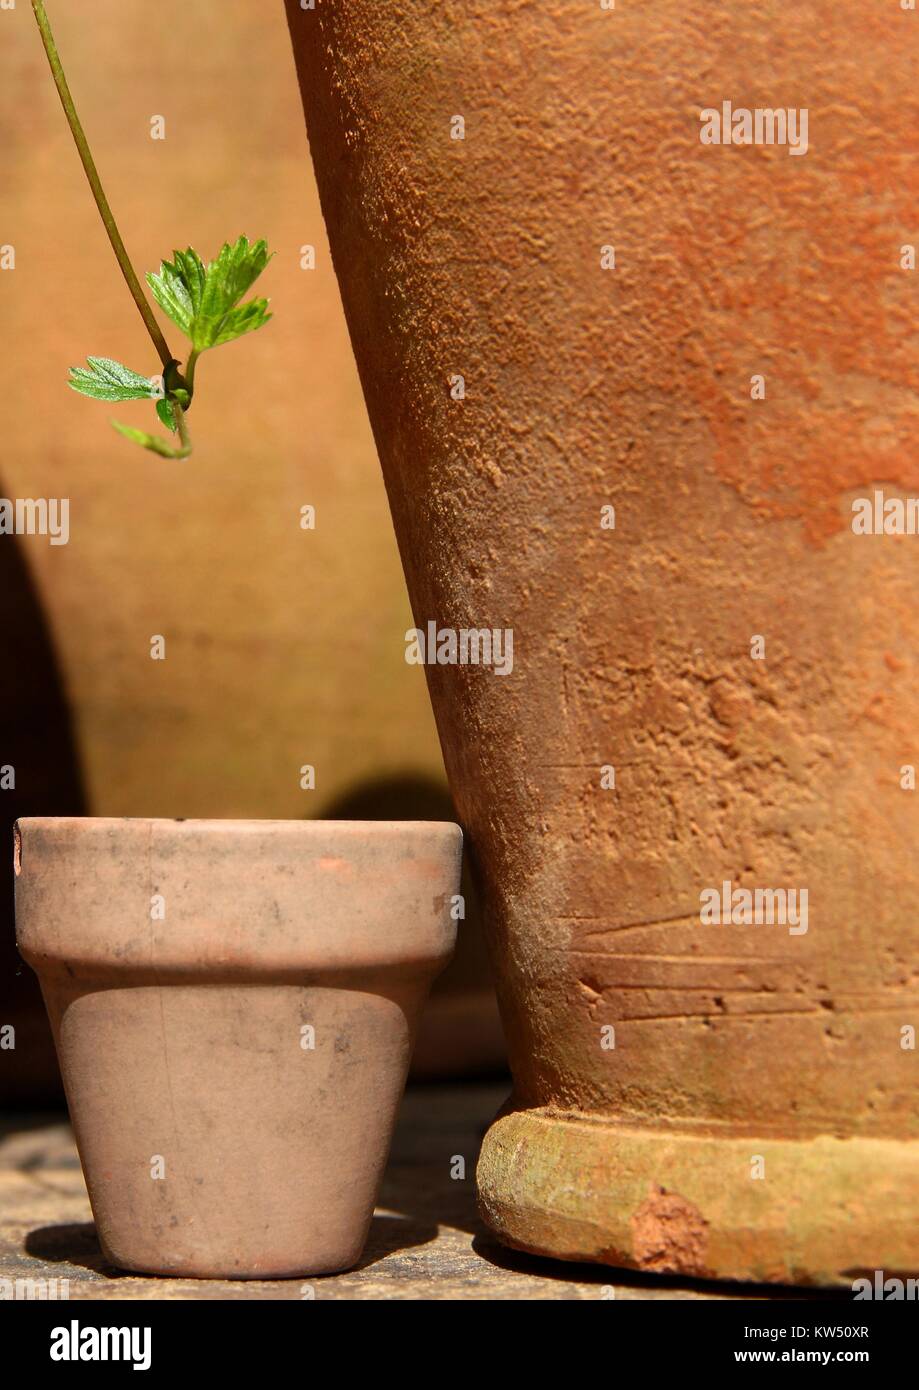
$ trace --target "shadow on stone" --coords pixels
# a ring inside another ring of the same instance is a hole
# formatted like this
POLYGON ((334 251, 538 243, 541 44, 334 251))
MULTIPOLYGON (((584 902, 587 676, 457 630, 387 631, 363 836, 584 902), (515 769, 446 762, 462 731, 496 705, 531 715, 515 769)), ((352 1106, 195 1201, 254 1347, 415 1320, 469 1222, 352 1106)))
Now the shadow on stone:
POLYGON ((742 1284, 672 1275, 644 1273, 617 1267, 556 1260, 515 1250, 500 1244, 494 1236, 488 1234, 474 1238, 473 1250, 483 1259, 500 1269, 545 1279, 598 1285, 597 1298, 602 1297, 602 1289, 630 1291, 628 1296, 635 1298, 659 1297, 664 1299, 697 1296, 709 1299, 789 1300, 804 1301, 851 1301, 851 1294, 840 1290, 804 1288, 771 1284, 742 1284))
MULTIPOLYGON (((39 1227, 27 1234, 25 1241, 25 1250, 28 1255, 50 1265, 70 1267, 78 1278, 80 1270, 89 1270, 107 1279, 127 1277, 126 1272, 117 1269, 107 1263, 101 1251, 93 1222, 83 1223, 70 1223, 39 1227)), ((66 1272, 57 1269, 57 1277, 66 1277, 66 1272)))

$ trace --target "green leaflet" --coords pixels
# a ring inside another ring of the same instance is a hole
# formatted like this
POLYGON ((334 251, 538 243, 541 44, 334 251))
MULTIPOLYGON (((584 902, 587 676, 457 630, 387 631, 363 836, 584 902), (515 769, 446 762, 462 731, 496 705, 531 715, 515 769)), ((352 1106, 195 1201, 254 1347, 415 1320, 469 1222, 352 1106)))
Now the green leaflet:
POLYGON ((112 419, 111 423, 114 429, 131 441, 163 457, 176 459, 186 457, 191 453, 190 444, 180 448, 174 446, 168 442, 139 429, 124 425, 112 419))
POLYGON ((186 335, 193 340, 194 323, 200 308, 207 272, 200 258, 190 247, 186 252, 174 251, 174 264, 163 260, 159 275, 152 272, 147 274, 146 279, 158 304, 186 335))
POLYGON ((231 341, 259 328, 273 316, 268 311, 268 299, 254 299, 230 311, 224 319, 213 345, 217 346, 231 341))
POLYGON ((135 399, 154 399, 158 391, 150 380, 132 371, 114 360, 98 357, 87 357, 89 368, 75 367, 70 369, 68 384, 77 392, 93 398, 108 401, 125 401, 135 399))
POLYGON ((240 306, 239 301, 266 267, 270 258, 265 239, 251 244, 244 235, 234 243, 225 243, 215 260, 206 266, 193 248, 174 252, 173 262, 163 261, 158 274, 150 272, 146 278, 157 303, 190 340, 194 349, 198 352, 233 340, 262 326, 270 317, 267 299, 256 299, 240 306))
POLYGON ((161 399, 156 402, 156 411, 158 416, 163 424, 172 431, 176 432, 178 427, 176 422, 172 405, 168 399, 161 399))

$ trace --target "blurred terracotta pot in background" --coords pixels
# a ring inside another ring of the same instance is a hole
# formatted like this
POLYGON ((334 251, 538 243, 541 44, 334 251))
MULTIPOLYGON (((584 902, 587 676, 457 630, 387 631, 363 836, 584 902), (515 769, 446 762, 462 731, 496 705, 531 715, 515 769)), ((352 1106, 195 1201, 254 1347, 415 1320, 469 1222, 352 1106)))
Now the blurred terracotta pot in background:
POLYGON ((880 480, 895 494, 919 489, 914 289, 901 249, 915 239, 917 94, 908 13, 854 1, 687 6, 676 1, 620 8, 475 0, 461 7, 327 0, 312 11, 287 4, 324 216, 419 627, 512 629, 515 669, 502 680, 484 666, 431 665, 428 677, 452 791, 480 878, 514 1078, 513 1103, 488 1133, 477 1174, 484 1217, 503 1239, 524 1249, 657 1271, 775 1281, 848 1282, 858 1269, 912 1269, 919 1254, 919 1104, 909 1030, 919 1024, 919 803, 902 770, 919 762, 919 575, 912 538, 855 534, 850 503, 880 480), (809 111, 808 150, 702 144, 700 113, 730 99, 735 107, 809 111), (809 929, 701 922, 703 894, 724 884, 808 893, 809 929))
POLYGON ((442 823, 207 821, 28 819, 17 826, 16 904, 18 948, 41 978, 102 1251, 116 1267, 170 1275, 269 1278, 333 1272, 355 1264, 366 1239, 421 1011, 431 981, 451 956, 456 932, 449 905, 459 886, 462 836, 457 826, 442 823))

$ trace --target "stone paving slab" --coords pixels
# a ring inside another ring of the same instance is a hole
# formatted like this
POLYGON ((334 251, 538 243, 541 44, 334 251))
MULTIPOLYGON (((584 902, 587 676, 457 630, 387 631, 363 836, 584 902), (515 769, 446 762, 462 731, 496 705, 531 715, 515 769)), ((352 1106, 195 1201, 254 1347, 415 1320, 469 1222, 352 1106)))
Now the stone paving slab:
POLYGON ((405 1097, 388 1170, 365 1253, 358 1267, 344 1274, 305 1281, 215 1281, 137 1277, 107 1267, 99 1249, 72 1132, 64 1116, 23 1114, 6 1118, 0 1125, 0 1279, 68 1279, 70 1299, 165 1300, 266 1299, 581 1300, 613 1297, 617 1300, 797 1296, 790 1290, 771 1292, 628 1275, 622 1271, 544 1260, 503 1249, 486 1231, 476 1213, 474 1190, 475 1161, 483 1132, 508 1092, 506 1082, 413 1087, 405 1097), (465 1178, 454 1178, 458 1157, 465 1160, 465 1178))

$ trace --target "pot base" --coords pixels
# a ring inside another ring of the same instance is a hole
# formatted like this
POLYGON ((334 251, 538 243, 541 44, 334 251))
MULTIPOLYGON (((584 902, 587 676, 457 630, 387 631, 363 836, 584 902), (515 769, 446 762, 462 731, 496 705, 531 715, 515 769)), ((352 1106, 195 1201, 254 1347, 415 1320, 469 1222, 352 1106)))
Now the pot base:
POLYGON ((915 1232, 919 1218, 919 1141, 821 1136, 796 1140, 626 1128, 599 1118, 535 1109, 500 1114, 485 1137, 477 1171, 480 1208, 489 1227, 506 1245, 559 1259, 589 1261, 647 1272, 703 1278, 806 1285, 851 1285, 856 1278, 882 1270, 887 1277, 915 1275, 917 1263, 915 1232))
POLYGON ((366 1233, 350 1255, 344 1259, 300 1259, 294 1262, 287 1261, 277 1264, 268 1259, 250 1264, 230 1264, 224 1258, 214 1261, 198 1258, 177 1260, 174 1264, 154 1259, 133 1260, 130 1256, 111 1249, 101 1237, 97 1226, 100 1248, 106 1261, 112 1268, 141 1276, 175 1279, 191 1279, 242 1282, 258 1281, 301 1280, 338 1275, 352 1270, 359 1265, 366 1240, 366 1233))

